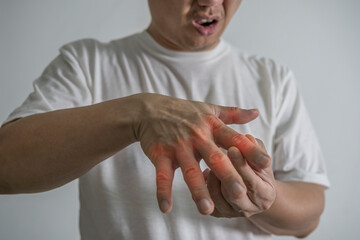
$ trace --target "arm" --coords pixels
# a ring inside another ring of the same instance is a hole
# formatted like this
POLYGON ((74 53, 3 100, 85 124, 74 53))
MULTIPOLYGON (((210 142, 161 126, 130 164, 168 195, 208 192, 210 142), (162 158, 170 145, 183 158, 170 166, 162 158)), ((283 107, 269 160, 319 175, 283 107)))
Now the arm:
MULTIPOLYGON (((304 237, 311 233, 318 225, 319 219, 324 207, 324 191, 322 186, 316 184, 297 182, 281 182, 274 179, 271 167, 261 168, 256 168, 251 162, 244 159, 241 153, 235 148, 230 148, 228 154, 239 174, 243 180, 242 185, 243 191, 235 195, 230 194, 220 183, 212 172, 208 173, 207 182, 210 193, 215 203, 215 210, 212 215, 216 217, 246 217, 260 228, 269 233, 280 235, 292 235, 298 237, 304 237)), ((259 139, 257 142, 264 147, 259 139)), ((251 139, 253 137, 247 136, 251 139)))
POLYGON ((323 186, 315 184, 299 182, 282 182, 276 181, 276 187, 277 197, 271 208, 259 214, 254 215, 248 219, 261 228, 273 234, 280 235, 292 235, 298 237, 305 237, 313 231, 317 226, 320 220, 320 216, 324 208, 325 199, 323 186))
POLYGON ((133 96, 86 107, 68 109, 33 115, 9 123, 0 128, 0 193, 25 193, 45 191, 58 187, 79 177, 103 160, 135 141, 132 125, 137 116, 131 109, 133 96))
POLYGON ((62 110, 30 116, 5 125, 0 130, 0 193, 38 192, 55 188, 81 176, 97 164, 135 141, 139 141, 144 152, 149 158, 156 168, 157 197, 160 209, 164 212, 169 212, 172 207, 171 187, 175 169, 179 166, 201 214, 210 214, 213 210, 214 205, 208 191, 199 166, 198 160, 204 158, 208 165, 218 176, 223 185, 231 189, 234 183, 240 182, 241 178, 226 155, 220 150, 218 146, 234 145, 241 149, 247 158, 265 160, 269 157, 260 147, 248 147, 250 142, 247 138, 231 129, 225 124, 242 124, 252 120, 258 116, 258 110, 244 110, 232 107, 225 107, 173 98, 156 94, 137 94, 130 96, 86 107, 62 110))

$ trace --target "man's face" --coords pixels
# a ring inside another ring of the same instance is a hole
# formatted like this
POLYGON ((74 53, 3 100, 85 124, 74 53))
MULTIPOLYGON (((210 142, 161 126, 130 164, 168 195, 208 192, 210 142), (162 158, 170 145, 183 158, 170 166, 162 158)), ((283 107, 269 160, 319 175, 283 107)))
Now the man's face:
POLYGON ((217 45, 221 36, 229 22, 241 3, 241 0, 148 0, 149 5, 152 18, 148 31, 155 39, 159 43, 165 47, 173 50, 184 51, 200 51, 212 49, 217 45))

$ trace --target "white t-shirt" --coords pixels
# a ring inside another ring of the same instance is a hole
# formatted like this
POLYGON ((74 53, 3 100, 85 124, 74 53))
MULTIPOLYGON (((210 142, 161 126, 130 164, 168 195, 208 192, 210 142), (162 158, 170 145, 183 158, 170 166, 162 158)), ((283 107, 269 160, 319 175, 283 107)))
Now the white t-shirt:
MULTIPOLYGON (((260 116, 250 124, 230 126, 242 134, 248 133, 263 140, 269 153, 273 159, 273 169, 276 179, 286 181, 301 181, 317 183, 325 186, 329 185, 320 148, 303 102, 298 92, 292 72, 271 60, 243 54, 222 40, 214 49, 202 52, 178 52, 165 49, 152 39, 148 32, 144 32, 108 43, 103 43, 93 40, 83 40, 65 45, 60 50, 60 54, 45 70, 39 79, 34 82, 34 91, 21 106, 14 111, 6 121, 38 113, 59 109, 89 105, 142 92, 152 92, 185 99, 201 101, 221 105, 260 109, 260 116)), ((258 228, 245 218, 225 219, 200 215, 180 172, 176 171, 173 187, 174 203, 173 211, 168 214, 162 214, 157 205, 154 167, 143 153, 139 144, 134 143, 110 158, 102 162, 80 178, 79 184, 80 198, 80 228, 82 239, 89 240, 116 239, 187 239, 268 239, 272 237, 258 228)), ((202 160, 201 167, 207 167, 202 160)))

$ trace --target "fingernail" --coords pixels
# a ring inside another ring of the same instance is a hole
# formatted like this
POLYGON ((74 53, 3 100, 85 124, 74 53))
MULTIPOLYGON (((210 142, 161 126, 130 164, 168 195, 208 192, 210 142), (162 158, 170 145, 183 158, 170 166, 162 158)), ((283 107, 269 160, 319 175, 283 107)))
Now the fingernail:
POLYGON ((198 201, 198 207, 201 213, 207 213, 211 211, 211 205, 210 201, 206 199, 201 199, 203 200, 198 201))
POLYGON ((241 160, 241 155, 239 154, 241 154, 239 150, 235 147, 232 147, 228 149, 229 153, 230 157, 229 155, 231 161, 237 162, 241 160))
POLYGON ((240 183, 236 182, 232 185, 232 186, 231 190, 234 197, 238 197, 239 196, 244 192, 244 188, 242 187, 240 183))
POLYGON ((258 114, 259 112, 259 110, 257 109, 250 109, 250 111, 254 114, 258 114))
POLYGON ((266 166, 267 165, 269 161, 269 157, 265 155, 260 155, 257 159, 257 163, 263 166, 266 166))
POLYGON ((169 210, 170 206, 169 202, 166 200, 161 200, 160 205, 160 207, 161 211, 165 213, 169 210))

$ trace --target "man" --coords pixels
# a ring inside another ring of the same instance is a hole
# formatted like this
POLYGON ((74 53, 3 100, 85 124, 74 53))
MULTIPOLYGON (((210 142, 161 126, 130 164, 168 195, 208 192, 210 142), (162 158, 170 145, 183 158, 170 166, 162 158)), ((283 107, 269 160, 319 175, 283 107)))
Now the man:
POLYGON ((317 225, 324 206, 324 189, 328 184, 321 153, 305 109, 297 91, 292 72, 270 60, 243 55, 219 39, 240 4, 241 0, 149 0, 152 21, 147 31, 105 44, 92 40, 77 41, 61 48, 60 53, 34 84, 34 91, 22 105, 12 113, 0 130, 0 193, 40 192, 55 188, 79 177, 81 209, 80 214, 80 231, 83 239, 228 239, 235 237, 242 239, 268 239, 273 234, 293 235, 299 237, 307 236, 317 225), (259 110, 248 110, 224 106, 240 106, 259 110), (194 204, 186 190, 185 182, 189 188, 194 204), (164 214, 157 210, 155 195, 159 207, 164 214), (231 128, 225 124, 236 124, 231 128), (221 148, 228 150, 226 155, 221 148), (182 172, 175 171, 179 166, 182 172))

